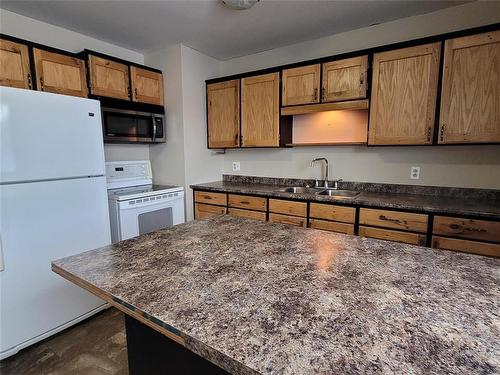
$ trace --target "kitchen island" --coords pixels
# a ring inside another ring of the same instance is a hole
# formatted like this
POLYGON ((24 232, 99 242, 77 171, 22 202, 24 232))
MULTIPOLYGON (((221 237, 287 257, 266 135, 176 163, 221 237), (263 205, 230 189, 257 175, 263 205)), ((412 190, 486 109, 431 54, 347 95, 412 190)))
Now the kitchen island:
POLYGON ((187 223, 53 262, 53 270, 74 283, 94 293, 126 313, 130 374, 151 373, 312 374, 376 373, 498 373, 500 369, 500 259, 434 249, 226 216, 187 223))

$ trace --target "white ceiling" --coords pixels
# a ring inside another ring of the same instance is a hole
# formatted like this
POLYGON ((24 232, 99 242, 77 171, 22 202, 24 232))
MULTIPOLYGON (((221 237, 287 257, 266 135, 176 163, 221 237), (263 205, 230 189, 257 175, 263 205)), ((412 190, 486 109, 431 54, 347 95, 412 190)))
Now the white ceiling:
POLYGON ((182 43, 217 59, 224 60, 299 42, 409 16, 427 13, 440 9, 458 5, 467 1, 407 1, 386 0, 330 1, 262 0, 249 10, 239 11, 224 8, 218 0, 151 1, 141 0, 130 1, 122 0, 93 1, 71 0, 8 1, 2 0, 0 7, 29 17, 91 36, 139 52, 147 52, 169 44, 182 43))

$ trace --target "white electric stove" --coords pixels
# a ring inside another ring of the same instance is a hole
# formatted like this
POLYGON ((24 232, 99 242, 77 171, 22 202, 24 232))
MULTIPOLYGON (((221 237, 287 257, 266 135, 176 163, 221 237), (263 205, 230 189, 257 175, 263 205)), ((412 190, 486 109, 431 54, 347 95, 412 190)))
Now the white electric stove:
POLYGON ((153 185, 150 161, 123 161, 106 163, 106 173, 111 230, 111 238, 113 243, 147 233, 176 225, 185 222, 184 209, 184 187, 169 185, 153 185))

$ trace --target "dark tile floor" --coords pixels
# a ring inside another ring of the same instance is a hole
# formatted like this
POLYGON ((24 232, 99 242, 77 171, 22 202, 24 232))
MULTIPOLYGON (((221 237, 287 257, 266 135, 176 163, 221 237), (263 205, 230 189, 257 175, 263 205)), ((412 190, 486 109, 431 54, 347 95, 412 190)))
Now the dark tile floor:
POLYGON ((35 344, 0 362, 0 374, 5 375, 64 375, 68 374, 77 375, 128 375, 126 339, 123 314, 114 308, 110 308, 87 320, 39 343, 35 344))

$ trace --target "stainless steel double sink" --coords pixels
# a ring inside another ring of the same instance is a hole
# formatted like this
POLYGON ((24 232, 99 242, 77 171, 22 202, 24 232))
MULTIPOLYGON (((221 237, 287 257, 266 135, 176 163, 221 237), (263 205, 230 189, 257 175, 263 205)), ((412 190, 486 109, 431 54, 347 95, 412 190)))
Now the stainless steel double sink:
POLYGON ((347 197, 351 198, 360 195, 358 191, 349 190, 333 189, 318 188, 302 187, 287 187, 285 188, 281 188, 277 191, 284 192, 294 194, 311 194, 329 196, 336 197, 334 196, 341 197, 347 197))

